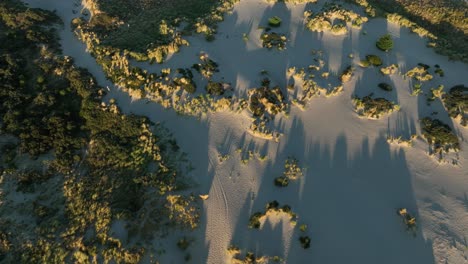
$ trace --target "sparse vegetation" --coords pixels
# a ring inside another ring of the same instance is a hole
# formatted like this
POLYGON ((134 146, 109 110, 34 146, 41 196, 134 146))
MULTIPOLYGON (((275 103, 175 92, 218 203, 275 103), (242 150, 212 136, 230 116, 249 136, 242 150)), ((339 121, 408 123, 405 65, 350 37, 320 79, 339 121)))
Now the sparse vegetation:
POLYGON ((283 34, 272 32, 268 33, 265 33, 261 35, 262 47, 270 49, 275 48, 279 50, 283 50, 286 48, 287 38, 284 34, 283 34))
POLYGON ((350 81, 351 78, 353 74, 354 70, 355 69, 351 66, 348 66, 342 73, 340 76, 340 79, 342 83, 344 83, 350 81))
POLYGON ((383 67, 380 69, 381 73, 385 75, 389 75, 397 73, 398 69, 398 65, 394 64, 392 64, 387 67, 383 67))

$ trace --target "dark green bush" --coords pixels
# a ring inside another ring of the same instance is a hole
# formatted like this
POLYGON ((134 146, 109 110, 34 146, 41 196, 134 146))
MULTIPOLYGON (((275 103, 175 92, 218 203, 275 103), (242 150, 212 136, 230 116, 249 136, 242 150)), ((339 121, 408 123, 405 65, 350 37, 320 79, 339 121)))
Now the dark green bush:
POLYGON ((288 186, 289 182, 289 179, 288 178, 284 176, 280 176, 280 177, 275 178, 274 182, 275 186, 281 187, 285 187, 288 186))
POLYGON ((367 61, 374 66, 381 66, 383 63, 381 59, 381 58, 376 55, 367 55, 366 58, 367 61))
POLYGON ((388 34, 387 34, 383 36, 376 42, 377 49, 378 48, 381 50, 386 52, 392 49, 393 47, 393 41, 390 35, 388 34))
POLYGON ((386 83, 379 83, 378 86, 380 88, 383 90, 387 91, 391 91, 393 90, 392 86, 386 83))
POLYGON ((225 91, 223 85, 224 87, 223 83, 219 82, 215 82, 209 81, 206 87, 206 91, 210 94, 220 96, 218 95, 223 95, 225 91))
POLYGON ((282 20, 278 16, 274 16, 274 17, 269 18, 268 23, 270 26, 275 27, 279 27, 281 24, 282 20))
POLYGON ((466 126, 468 125, 468 87, 461 85, 457 85, 452 87, 449 92, 442 97, 444 104, 448 111, 449 115, 453 118, 461 118, 461 125, 466 126))
POLYGON ((251 228, 257 229, 260 228, 260 218, 264 216, 265 214, 261 212, 256 212, 250 217, 248 227, 251 228))
POLYGON ((431 146, 433 146, 433 151, 440 154, 444 151, 447 152, 451 150, 455 151, 459 150, 459 141, 457 137, 449 126, 441 121, 437 119, 432 119, 427 117, 421 120, 423 135, 431 146))
POLYGON ((300 242, 302 247, 305 249, 309 248, 310 246, 311 240, 309 236, 301 236, 299 239, 300 242))

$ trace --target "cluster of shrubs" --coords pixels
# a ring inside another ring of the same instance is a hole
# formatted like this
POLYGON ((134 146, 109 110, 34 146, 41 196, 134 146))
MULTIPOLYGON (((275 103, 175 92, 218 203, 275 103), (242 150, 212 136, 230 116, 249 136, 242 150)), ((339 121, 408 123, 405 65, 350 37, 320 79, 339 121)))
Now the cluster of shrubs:
MULTIPOLYGON (((84 262, 93 258, 106 262, 127 263, 139 263, 144 250, 141 246, 133 247, 110 235, 112 223, 118 217, 125 218, 136 230, 142 226, 141 215, 156 215, 154 226, 175 225, 180 222, 196 226, 197 212, 193 202, 179 202, 186 199, 180 199, 173 211, 174 219, 169 214, 163 197, 168 191, 175 192, 183 185, 180 168, 182 160, 176 142, 166 137, 167 133, 144 117, 122 114, 112 100, 109 104, 101 102, 105 92, 87 70, 75 66, 70 58, 61 56, 57 35, 51 29, 57 26, 58 17, 51 12, 29 8, 17 1, 5 0, 0 3, 0 78, 2 85, 0 92, 0 107, 1 131, 17 138, 18 142, 15 152, 33 159, 48 156, 47 167, 41 163, 29 173, 19 170, 10 170, 5 175, 13 181, 7 192, 34 192, 42 195, 25 195, 31 207, 20 211, 21 217, 9 219, 9 225, 2 225, 0 232, 11 234, 7 242, 12 247, 1 253, 0 262, 51 263, 84 262), (153 201, 141 201, 150 190, 154 196, 153 201), (32 31, 37 36, 49 34, 48 38, 27 38, 32 31), (159 206, 145 208, 144 203, 158 201, 159 206), (190 219, 180 219, 187 215, 179 214, 179 210, 191 213, 190 219), (19 219, 34 219, 20 224, 19 219), (156 138, 155 131, 162 137, 156 138)), ((16 204, 6 198, 5 204, 16 204)), ((1 216, 8 219, 8 213, 1 216)))
POLYGON ((200 59, 203 63, 193 64, 192 68, 196 70, 198 72, 205 78, 209 80, 213 75, 214 73, 219 72, 218 65, 215 61, 211 60, 206 54, 201 54, 200 59))
POLYGON ((329 31, 334 34, 339 35, 347 33, 346 23, 351 23, 353 26, 358 28, 368 21, 367 17, 361 16, 353 11, 345 9, 341 5, 332 3, 325 3, 325 4, 320 12, 315 14, 311 11, 305 11, 304 15, 306 18, 306 27, 311 31, 316 32, 320 32, 329 31))
POLYGON ((362 67, 366 68, 372 66, 380 66, 383 64, 382 60, 379 56, 375 55, 366 55, 366 59, 365 60, 361 60, 359 64, 362 67))
POLYGON ((429 66, 425 64, 419 63, 418 66, 414 67, 414 68, 409 70, 405 75, 407 77, 408 77, 412 78, 421 82, 429 81, 433 79, 433 76, 428 72, 429 66))
POLYGON ((450 116, 455 119, 460 118, 460 124, 463 126, 468 126, 468 87, 461 85, 456 85, 450 89, 448 93, 442 96, 442 99, 447 110, 450 116))
POLYGON ((266 207, 264 212, 257 212, 255 213, 250 217, 248 226, 249 228, 258 229, 261 227, 261 221, 264 217, 268 216, 269 213, 283 213, 289 216, 289 218, 292 224, 295 225, 297 216, 291 209, 290 205, 285 205, 281 207, 279 203, 275 200, 274 201, 267 203, 266 207))
POLYGON ((262 44, 263 47, 269 49, 275 48, 279 50, 283 50, 286 48, 287 38, 284 34, 277 33, 273 32, 268 32, 270 33, 266 33, 262 34, 261 38, 262 44))
POLYGON ((292 157, 288 157, 285 162, 283 175, 275 178, 274 183, 276 186, 280 187, 284 187, 288 186, 290 180, 295 180, 297 179, 303 175, 302 169, 298 166, 298 160, 292 157))
POLYGON ((432 154, 438 154, 440 155, 444 152, 454 151, 458 151, 460 147, 458 138, 453 132, 451 128, 446 124, 439 120, 426 117, 421 120, 422 135, 427 141, 432 148, 432 154))
POLYGON ((399 106, 395 103, 391 102, 384 98, 372 98, 373 93, 367 96, 362 97, 364 98, 354 97, 353 100, 357 113, 361 116, 365 116, 369 118, 379 119, 381 117, 386 114, 388 114, 394 111, 399 110, 399 106))

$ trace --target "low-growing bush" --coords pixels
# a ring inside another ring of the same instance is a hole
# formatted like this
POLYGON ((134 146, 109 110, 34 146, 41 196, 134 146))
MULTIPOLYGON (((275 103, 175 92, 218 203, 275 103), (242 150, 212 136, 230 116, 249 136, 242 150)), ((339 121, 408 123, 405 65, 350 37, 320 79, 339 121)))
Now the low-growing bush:
POLYGON ((279 50, 284 50, 286 47, 287 38, 284 34, 274 33, 276 32, 272 32, 270 33, 265 33, 261 35, 262 46, 269 49, 275 48, 279 50))
POLYGON ((393 41, 391 37, 391 35, 387 34, 383 36, 376 42, 377 49, 378 48, 381 50, 386 52, 392 49, 393 47, 393 41))
POLYGON ((386 114, 388 114, 394 111, 399 110, 399 106, 395 103, 391 102, 384 98, 372 98, 372 94, 362 98, 356 97, 353 100, 355 104, 355 108, 357 112, 360 116, 365 116, 369 118, 373 118, 377 119, 386 114))
POLYGON ((379 82, 378 87, 385 91, 391 91, 393 90, 392 86, 386 83, 380 83, 379 82))
POLYGON ((448 93, 442 96, 442 100, 450 116, 455 119, 460 118, 460 122, 462 126, 468 126, 468 87, 461 85, 456 85, 450 89, 448 93))
POLYGON ((288 178, 284 176, 280 176, 280 177, 275 178, 274 182, 275 186, 281 187, 285 187, 288 186, 289 182, 289 179, 288 178))
POLYGON ((381 66, 383 64, 382 60, 379 56, 375 55, 366 55, 366 59, 371 65, 376 66, 381 66))
POLYGON ((224 84, 220 82, 215 82, 209 81, 206 87, 206 91, 210 94, 213 95, 223 95, 225 91, 224 88, 224 84))
POLYGON ((311 240, 309 236, 301 236, 299 239, 299 240, 301 244, 302 248, 306 249, 310 247, 311 240))
POLYGON ((421 124, 423 133, 423 137, 427 140, 428 144, 432 147, 432 152, 441 154, 442 152, 457 151, 459 150, 459 141, 457 137, 449 126, 441 121, 437 119, 432 119, 428 117, 421 120, 421 124))
POLYGON ((354 70, 355 69, 351 66, 348 66, 342 73, 340 76, 340 79, 342 83, 348 82, 351 78, 353 74, 354 70))
POLYGON ((279 27, 281 24, 282 20, 278 16, 274 16, 274 17, 269 18, 268 23, 270 26, 275 27, 279 27))

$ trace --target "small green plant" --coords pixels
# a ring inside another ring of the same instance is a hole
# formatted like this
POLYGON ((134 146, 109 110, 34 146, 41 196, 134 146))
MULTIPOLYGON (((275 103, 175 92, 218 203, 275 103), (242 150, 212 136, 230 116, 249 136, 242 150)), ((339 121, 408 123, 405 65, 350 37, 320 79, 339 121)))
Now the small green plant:
POLYGON ((274 182, 275 186, 280 187, 284 187, 288 186, 289 182, 289 179, 288 178, 284 176, 280 176, 280 177, 275 178, 274 182))
POLYGON ((269 18, 268 22, 269 26, 274 27, 279 27, 281 24, 282 20, 278 16, 274 16, 274 17, 269 18))
POLYGON ((307 225, 305 224, 301 224, 299 228, 301 232, 306 232, 307 230, 307 225))
POLYGON ((466 126, 468 125, 468 87, 463 85, 456 85, 450 89, 448 93, 442 96, 443 102, 451 118, 460 118, 461 125, 466 126))
POLYGON ((392 41, 391 35, 387 34, 383 36, 376 42, 377 49, 378 48, 383 51, 387 52, 392 49, 394 44, 393 43, 393 39, 392 41))
POLYGON ((376 66, 381 66, 383 63, 381 59, 381 58, 376 55, 368 55, 367 54, 366 59, 371 65, 376 66))
POLYGON ((381 89, 385 91, 391 91, 393 90, 392 86, 386 83, 380 83, 379 82, 378 87, 381 89))
POLYGON ((184 251, 190 246, 191 242, 188 238, 184 237, 180 239, 179 240, 177 243, 178 248, 184 251))
POLYGON ((413 96, 417 96, 422 93, 422 88, 421 90, 422 84, 420 83, 415 84, 413 86, 413 90, 411 94, 413 96))
POLYGON ((299 240, 301 244, 302 248, 306 249, 310 247, 311 240, 309 236, 301 236, 299 239, 299 240))

